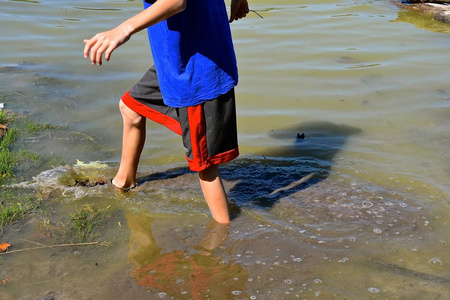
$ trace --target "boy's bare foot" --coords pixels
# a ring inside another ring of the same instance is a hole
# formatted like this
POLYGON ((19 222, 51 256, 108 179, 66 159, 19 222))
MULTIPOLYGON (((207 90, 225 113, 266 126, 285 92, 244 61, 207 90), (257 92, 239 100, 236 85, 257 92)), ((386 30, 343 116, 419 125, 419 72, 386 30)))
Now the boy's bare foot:
POLYGON ((115 184, 114 179, 111 179, 110 181, 110 185, 115 189, 123 192, 127 192, 132 190, 133 189, 137 187, 137 183, 136 183, 132 185, 127 187, 118 185, 115 184))

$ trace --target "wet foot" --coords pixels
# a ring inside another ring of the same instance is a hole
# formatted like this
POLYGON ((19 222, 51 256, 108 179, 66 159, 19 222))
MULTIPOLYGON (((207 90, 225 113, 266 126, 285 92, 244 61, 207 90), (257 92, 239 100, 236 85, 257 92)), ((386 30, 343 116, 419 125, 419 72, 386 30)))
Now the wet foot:
POLYGON ((118 185, 117 186, 114 182, 114 179, 111 179, 110 182, 110 184, 114 189, 125 192, 131 191, 133 189, 137 187, 137 183, 134 184, 130 186, 126 187, 122 187, 118 185))

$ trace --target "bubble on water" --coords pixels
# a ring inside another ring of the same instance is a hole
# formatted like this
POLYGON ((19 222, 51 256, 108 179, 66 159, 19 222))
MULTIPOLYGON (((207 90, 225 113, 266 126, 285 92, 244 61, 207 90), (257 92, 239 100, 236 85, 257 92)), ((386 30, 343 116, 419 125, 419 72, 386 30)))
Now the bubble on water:
POLYGON ((320 279, 315 279, 313 282, 316 284, 321 284, 322 282, 322 280, 320 279))
POLYGON ((232 294, 236 296, 240 295, 242 292, 243 291, 236 290, 231 292, 233 293, 232 294))
POLYGON ((293 257, 293 261, 297 262, 301 262, 302 260, 302 258, 298 257, 294 258, 293 257))
POLYGON ((293 281, 290 279, 286 279, 283 281, 287 284, 292 284, 293 281))
POLYGON ((399 204, 400 207, 405 208, 409 205, 405 204, 407 203, 401 202, 399 204))
POLYGON ((318 297, 322 294, 321 293, 320 291, 316 291, 315 294, 316 297, 318 297))
POLYGON ((363 204, 364 207, 369 208, 373 206, 373 203, 369 201, 364 201, 363 204))
POLYGON ((164 292, 160 292, 159 294, 158 292, 158 297, 161 298, 165 298, 167 295, 168 294, 164 292))
POLYGON ((393 203, 389 201, 385 202, 385 205, 388 206, 394 206, 394 203, 393 203))
POLYGON ((252 282, 253 280, 253 278, 248 278, 248 282, 252 282))
POLYGON ((435 266, 443 266, 443 263, 441 259, 437 257, 434 257, 430 259, 429 263, 435 266))
POLYGON ((419 250, 417 249, 419 248, 415 247, 411 249, 413 252, 417 252, 419 250))
POLYGON ((184 291, 181 291, 182 296, 183 295, 188 294, 188 292, 183 290, 184 291))
POLYGON ((274 262, 274 265, 278 265, 277 266, 281 264, 278 262, 274 262))
POLYGON ((377 234, 381 234, 382 232, 382 230, 378 228, 375 228, 374 227, 373 232, 377 234))
POLYGON ((370 287, 369 289, 368 287, 368 291, 372 294, 379 294, 380 290, 379 289, 374 287, 370 287))
POLYGON ((250 299, 254 300, 258 298, 255 296, 250 296, 250 299))
POLYGON ((429 225, 429 221, 427 219, 424 223, 424 226, 428 226, 429 225))
POLYGON ((252 255, 253 253, 253 251, 246 251, 246 255, 252 255))
POLYGON ((341 259, 337 262, 342 263, 346 263, 349 259, 345 257, 341 259))
POLYGON ((183 284, 186 282, 184 280, 180 278, 181 279, 177 279, 176 282, 177 285, 183 284))
POLYGON ((355 242, 356 241, 356 237, 349 237, 348 240, 350 242, 355 242))

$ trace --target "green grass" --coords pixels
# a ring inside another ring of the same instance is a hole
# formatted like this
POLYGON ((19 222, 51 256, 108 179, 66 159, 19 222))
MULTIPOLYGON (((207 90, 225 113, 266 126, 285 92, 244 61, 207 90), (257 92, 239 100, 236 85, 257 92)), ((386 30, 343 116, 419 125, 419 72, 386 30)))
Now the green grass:
POLYGON ((101 221, 109 216, 107 213, 109 206, 104 209, 100 209, 96 208, 93 204, 87 204, 83 205, 81 209, 71 215, 72 224, 69 233, 70 236, 76 238, 81 242, 90 241, 97 237, 99 235, 94 230, 101 222, 101 221))
POLYGON ((1 124, 5 124, 5 123, 9 122, 9 119, 7 115, 4 111, 0 111, 0 122, 1 124))
POLYGON ((23 218, 27 215, 31 213, 40 207, 40 201, 37 197, 33 197, 29 195, 25 194, 21 195, 17 195, 13 192, 2 190, 0 193, 0 227, 4 226, 4 225, 13 223, 23 218))
POLYGON ((38 132, 56 128, 54 125, 42 123, 36 123, 29 120, 25 120, 24 125, 24 129, 29 133, 36 133, 38 132))
POLYGON ((18 155, 14 153, 10 150, 11 145, 13 144, 16 138, 17 133, 14 129, 10 129, 5 133, 0 141, 0 184, 4 184, 5 180, 14 176, 14 169, 17 165, 19 161, 18 155))
MULTIPOLYGON (((0 123, 8 126, 9 128, 0 139, 0 185, 2 185, 9 179, 14 177, 15 173, 15 169, 19 163, 23 163, 29 161, 34 161, 38 159, 37 155, 25 150, 12 151, 12 146, 19 135, 18 130, 12 126, 16 120, 15 116, 4 111, 0 111, 0 123)), ((38 197, 34 197, 26 194, 18 195, 0 186, 0 227, 17 221, 23 218, 28 214, 32 212, 40 206, 40 201, 38 197)))
POLYGON ((0 185, 4 184, 9 179, 13 178, 15 174, 15 170, 19 163, 25 163, 39 160, 38 156, 26 150, 19 150, 13 151, 12 146, 20 135, 19 132, 27 132, 32 134, 44 130, 52 128, 52 125, 37 124, 27 120, 21 122, 20 118, 16 118, 13 114, 4 111, 0 111, 0 123, 8 126, 9 128, 0 139, 0 185))

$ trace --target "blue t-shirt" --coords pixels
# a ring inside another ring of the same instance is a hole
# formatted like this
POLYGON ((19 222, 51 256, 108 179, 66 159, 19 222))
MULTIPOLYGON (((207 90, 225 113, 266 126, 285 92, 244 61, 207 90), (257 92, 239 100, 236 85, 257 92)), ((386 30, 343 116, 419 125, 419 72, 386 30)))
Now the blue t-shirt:
MULTIPOLYGON (((193 106, 215 98, 229 91, 232 87, 236 86, 238 81, 237 64, 224 0, 187 0, 186 9, 162 22, 151 26, 147 29, 159 82, 165 104, 174 107, 180 107, 193 106)), ((156 1, 144 0, 144 7, 147 8, 156 1)))

